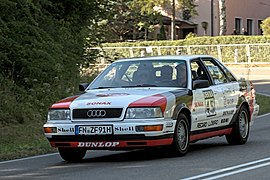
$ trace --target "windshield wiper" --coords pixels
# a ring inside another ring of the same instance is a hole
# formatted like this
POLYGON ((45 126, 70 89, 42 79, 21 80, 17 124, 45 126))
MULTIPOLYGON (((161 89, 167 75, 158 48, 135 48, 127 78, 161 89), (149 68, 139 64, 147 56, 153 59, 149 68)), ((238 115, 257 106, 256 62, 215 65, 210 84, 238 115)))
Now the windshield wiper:
POLYGON ((157 85, 149 84, 140 84, 136 85, 124 86, 120 86, 123 88, 136 87, 157 87, 157 85))
POLYGON ((105 87, 102 86, 101 87, 91 88, 94 89, 105 89, 116 88, 118 87, 107 87, 103 86, 105 87))

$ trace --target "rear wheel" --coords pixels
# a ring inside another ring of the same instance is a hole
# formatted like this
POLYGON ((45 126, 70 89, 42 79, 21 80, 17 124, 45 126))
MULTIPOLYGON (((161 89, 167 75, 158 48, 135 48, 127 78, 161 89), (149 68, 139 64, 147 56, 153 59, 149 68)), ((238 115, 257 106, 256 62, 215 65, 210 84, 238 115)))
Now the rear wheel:
POLYGON ((65 161, 72 162, 78 162, 82 160, 85 155, 87 150, 86 149, 70 148, 58 148, 59 153, 63 160, 64 159, 65 161))
POLYGON ((250 120, 248 110, 245 106, 242 106, 236 118, 236 119, 235 123, 233 127, 232 133, 228 135, 226 135, 227 142, 230 144, 235 145, 239 145, 244 144, 247 142, 249 134, 249 128, 250 130, 249 124, 250 120))
POLYGON ((189 148, 190 131, 189 126, 189 125, 187 117, 183 114, 181 113, 178 118, 178 120, 176 124, 174 135, 174 140, 172 145, 173 151, 177 156, 182 156, 186 155, 187 152, 189 148))

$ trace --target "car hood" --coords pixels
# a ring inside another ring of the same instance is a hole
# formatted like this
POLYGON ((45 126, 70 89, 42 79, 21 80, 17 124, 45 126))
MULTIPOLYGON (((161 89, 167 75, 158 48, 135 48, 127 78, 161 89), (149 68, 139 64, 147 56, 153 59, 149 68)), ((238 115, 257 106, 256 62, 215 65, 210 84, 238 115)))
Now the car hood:
POLYGON ((67 98, 60 101, 52 105, 51 108, 65 108, 76 109, 99 108, 119 108, 130 107, 161 106, 164 111, 169 102, 173 103, 169 106, 172 106, 175 102, 175 92, 181 92, 187 89, 177 88, 146 87, 143 88, 126 88, 104 89, 90 90, 80 95, 67 98))

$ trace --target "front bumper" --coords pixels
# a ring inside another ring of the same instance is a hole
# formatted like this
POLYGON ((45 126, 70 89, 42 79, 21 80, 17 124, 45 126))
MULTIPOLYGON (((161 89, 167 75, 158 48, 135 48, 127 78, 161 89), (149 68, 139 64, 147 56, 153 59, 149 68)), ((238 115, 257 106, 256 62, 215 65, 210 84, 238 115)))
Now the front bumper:
POLYGON ((137 120, 131 121, 129 120, 117 122, 73 122, 67 123, 49 122, 44 125, 44 129, 47 128, 55 128, 56 131, 49 133, 45 133, 45 135, 49 141, 52 147, 73 148, 100 149, 131 149, 151 147, 156 146, 160 146, 172 144, 173 140, 173 134, 176 121, 171 119, 167 120, 162 119, 160 120, 137 120), (113 130, 113 133, 109 135, 101 135, 97 134, 93 135, 80 135, 76 134, 76 125, 85 126, 112 126, 113 130), (163 126, 162 130, 142 132, 138 132, 138 126, 155 126, 157 125, 161 125, 163 126))

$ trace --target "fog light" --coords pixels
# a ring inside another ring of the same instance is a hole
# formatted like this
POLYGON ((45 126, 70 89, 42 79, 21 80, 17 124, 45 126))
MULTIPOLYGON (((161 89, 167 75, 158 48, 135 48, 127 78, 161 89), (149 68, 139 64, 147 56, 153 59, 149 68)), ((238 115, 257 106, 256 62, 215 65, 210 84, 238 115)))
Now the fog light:
POLYGON ((44 127, 44 132, 47 133, 57 133, 57 128, 55 127, 44 127))
POLYGON ((145 126, 136 126, 136 131, 138 132, 142 132, 157 131, 162 131, 163 129, 163 125, 147 125, 145 126))

